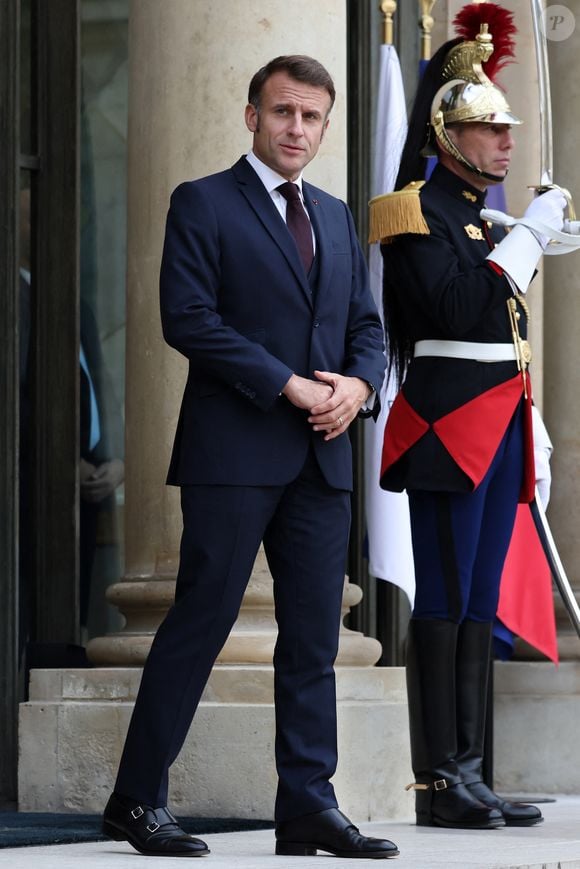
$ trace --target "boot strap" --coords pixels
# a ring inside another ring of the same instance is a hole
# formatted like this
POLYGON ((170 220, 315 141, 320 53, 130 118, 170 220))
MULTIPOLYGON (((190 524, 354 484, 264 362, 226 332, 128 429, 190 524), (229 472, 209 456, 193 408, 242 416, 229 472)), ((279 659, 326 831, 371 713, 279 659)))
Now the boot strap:
POLYGON ((448 787, 446 779, 440 779, 436 780, 429 784, 425 783, 419 783, 415 782, 408 784, 405 788, 406 791, 413 790, 428 790, 432 788, 436 791, 444 790, 448 787))

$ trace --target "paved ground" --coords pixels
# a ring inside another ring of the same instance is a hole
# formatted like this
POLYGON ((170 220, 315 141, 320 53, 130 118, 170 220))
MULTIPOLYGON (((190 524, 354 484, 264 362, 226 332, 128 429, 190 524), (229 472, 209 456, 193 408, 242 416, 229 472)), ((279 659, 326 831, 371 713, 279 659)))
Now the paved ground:
MULTIPOLYGON (((400 857, 388 863, 372 863, 401 869, 514 869, 580 869, 580 797, 565 796, 542 806, 546 822, 533 828, 506 828, 494 831, 469 832, 417 827, 408 823, 375 822, 361 825, 361 829, 368 834, 388 837, 397 843, 401 851, 400 857)), ((100 843, 9 849, 0 850, 0 866, 12 869, 155 869, 184 864, 173 859, 143 857, 125 843, 100 843)), ((218 834, 205 837, 212 851, 211 855, 193 864, 200 869, 319 869, 368 865, 368 861, 338 859, 329 855, 303 858, 286 858, 273 856, 273 831, 266 831, 218 834)))

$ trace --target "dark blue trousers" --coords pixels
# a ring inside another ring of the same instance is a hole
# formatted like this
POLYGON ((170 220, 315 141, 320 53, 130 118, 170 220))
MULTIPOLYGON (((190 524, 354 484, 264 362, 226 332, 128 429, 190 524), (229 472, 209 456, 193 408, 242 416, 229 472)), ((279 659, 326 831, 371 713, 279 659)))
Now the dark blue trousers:
POLYGON ((409 496, 416 588, 413 619, 446 619, 460 623, 465 620, 490 623, 496 615, 501 575, 513 528, 523 473, 523 428, 522 409, 518 408, 499 446, 488 472, 478 487, 471 493, 453 493, 418 491, 409 492, 409 496))
POLYGON ((328 487, 312 453, 298 478, 285 487, 186 486, 182 488, 183 529, 175 602, 159 628, 146 663, 115 786, 117 792, 155 807, 167 804, 168 770, 180 751, 212 667, 234 623, 262 539, 273 579, 278 637, 275 652, 276 762, 279 780, 275 811, 278 821, 318 811, 338 805, 330 781, 337 764, 335 683, 333 665, 337 651, 350 519, 350 493, 328 487))

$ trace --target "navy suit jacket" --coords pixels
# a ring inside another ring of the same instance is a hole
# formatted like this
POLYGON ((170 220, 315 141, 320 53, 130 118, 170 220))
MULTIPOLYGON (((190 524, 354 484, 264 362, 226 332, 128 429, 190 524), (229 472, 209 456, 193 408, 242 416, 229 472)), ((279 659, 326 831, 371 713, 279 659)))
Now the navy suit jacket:
POLYGON ((331 487, 352 489, 351 449, 348 434, 324 443, 322 433, 313 433, 307 419, 308 413, 293 406, 280 392, 293 373, 312 379, 315 368, 358 377, 371 383, 379 394, 384 368, 382 326, 369 289, 366 266, 346 204, 305 182, 303 192, 316 237, 319 277, 314 297, 293 239, 258 175, 243 156, 230 170, 180 185, 171 196, 160 277, 162 326, 166 341, 189 359, 189 369, 168 476, 169 484, 285 485, 298 476, 312 442, 322 472, 331 487))

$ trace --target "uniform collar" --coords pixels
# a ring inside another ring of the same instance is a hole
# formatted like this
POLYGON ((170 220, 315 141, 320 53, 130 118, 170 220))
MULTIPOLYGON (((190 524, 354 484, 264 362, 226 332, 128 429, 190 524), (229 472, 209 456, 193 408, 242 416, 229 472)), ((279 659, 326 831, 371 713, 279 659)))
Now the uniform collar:
POLYGON ((438 162, 432 174, 431 179, 435 184, 460 201, 465 205, 466 204, 478 212, 485 207, 485 203, 487 191, 481 191, 466 182, 461 178, 438 162))

